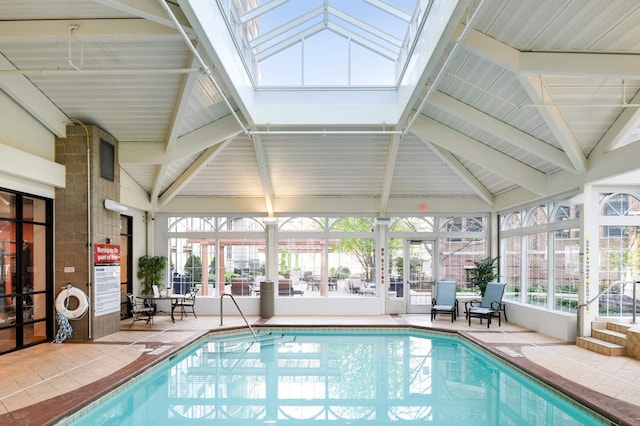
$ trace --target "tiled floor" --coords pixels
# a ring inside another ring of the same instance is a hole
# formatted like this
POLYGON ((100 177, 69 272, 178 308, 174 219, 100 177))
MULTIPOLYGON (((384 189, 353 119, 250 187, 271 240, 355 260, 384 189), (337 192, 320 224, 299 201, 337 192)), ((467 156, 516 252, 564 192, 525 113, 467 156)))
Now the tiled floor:
MULTIPOLYGON (((219 317, 200 317, 196 319, 190 317, 172 324, 168 317, 156 317, 152 328, 140 321, 129 329, 127 321, 120 332, 91 342, 83 343, 44 344, 21 351, 0 356, 0 424, 27 425, 53 424, 84 405, 90 400, 107 392, 110 388, 135 376, 139 371, 165 359, 170 353, 192 342, 209 331, 243 326, 242 317, 226 316, 221 327, 219 317)), ((495 324, 489 329, 475 320, 470 328, 462 317, 453 323, 447 317, 431 322, 428 315, 385 315, 372 317, 276 317, 266 320, 249 316, 249 322, 257 325, 294 326, 316 325, 385 326, 411 325, 421 327, 458 331, 503 358, 526 369, 532 374, 579 398, 612 417, 620 424, 640 425, 640 361, 625 357, 609 357, 591 352, 569 343, 504 322, 500 328, 495 324)))

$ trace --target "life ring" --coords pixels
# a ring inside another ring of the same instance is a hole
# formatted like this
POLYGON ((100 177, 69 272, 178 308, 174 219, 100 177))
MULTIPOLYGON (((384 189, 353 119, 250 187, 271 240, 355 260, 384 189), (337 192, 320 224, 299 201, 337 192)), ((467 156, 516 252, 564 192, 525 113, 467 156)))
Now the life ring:
POLYGON ((88 309, 89 305, 88 298, 85 292, 75 287, 68 287, 59 293, 56 299, 56 311, 68 319, 77 319, 84 315, 88 309), (72 310, 67 309, 68 301, 71 297, 75 297, 78 301, 78 307, 72 310))

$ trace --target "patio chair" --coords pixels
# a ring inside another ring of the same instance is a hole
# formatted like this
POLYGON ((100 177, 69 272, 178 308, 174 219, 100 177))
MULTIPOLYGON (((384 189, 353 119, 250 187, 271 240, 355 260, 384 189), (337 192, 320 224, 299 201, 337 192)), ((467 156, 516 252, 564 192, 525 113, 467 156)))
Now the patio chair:
POLYGON ((234 295, 245 296, 249 296, 251 292, 250 288, 250 284, 248 279, 244 277, 235 277, 231 279, 231 294, 234 295))
POLYGON ((279 296, 284 296, 303 295, 304 291, 299 289, 295 289, 291 279, 279 279, 278 284, 279 289, 278 292, 279 296))
POLYGON ((347 286, 347 291, 350 293, 359 293, 360 291, 361 283, 361 279, 358 277, 349 277, 346 282, 347 286))
POLYGON ((135 321, 145 320, 149 326, 152 324, 155 313, 155 308, 144 303, 144 301, 136 299, 134 295, 129 292, 127 295, 131 309, 132 319, 129 328, 133 325, 135 321))
POLYGON ((480 322, 482 325, 482 319, 487 319, 487 328, 490 327, 492 317, 497 317, 499 321, 499 326, 501 326, 501 312, 505 313, 505 321, 506 319, 506 312, 502 300, 506 284, 494 282, 491 282, 487 284, 484 295, 481 301, 473 300, 465 303, 465 310, 470 326, 472 317, 480 318, 480 322))
POLYGON ((189 292, 184 298, 176 299, 173 306, 174 310, 177 306, 180 310, 181 316, 181 321, 183 318, 183 316, 188 316, 186 310, 186 309, 190 309, 196 319, 197 317, 195 311, 196 295, 199 290, 194 287, 189 292))
POLYGON ((437 281, 435 290, 436 298, 432 298, 431 320, 435 320, 437 313, 442 313, 451 315, 451 320, 452 322, 457 319, 458 309, 458 302, 456 298, 456 289, 457 281, 437 281))

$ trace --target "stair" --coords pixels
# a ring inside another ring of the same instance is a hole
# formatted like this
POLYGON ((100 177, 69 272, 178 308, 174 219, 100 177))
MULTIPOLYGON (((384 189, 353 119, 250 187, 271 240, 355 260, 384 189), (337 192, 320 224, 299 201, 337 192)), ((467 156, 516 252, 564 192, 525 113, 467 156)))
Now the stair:
POLYGON ((590 337, 578 337, 576 340, 576 346, 584 348, 604 355, 613 356, 627 356, 627 330, 631 327, 627 325, 601 321, 592 322, 592 331, 590 337))

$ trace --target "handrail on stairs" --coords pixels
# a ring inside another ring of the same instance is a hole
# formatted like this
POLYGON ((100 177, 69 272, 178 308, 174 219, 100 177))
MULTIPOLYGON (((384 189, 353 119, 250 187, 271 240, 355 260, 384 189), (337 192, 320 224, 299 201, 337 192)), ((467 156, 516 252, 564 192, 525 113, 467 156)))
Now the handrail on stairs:
POLYGON ((223 300, 224 296, 229 296, 232 300, 238 310, 238 311, 242 317, 245 323, 248 327, 252 334, 254 338, 255 341, 257 338, 256 334, 254 330, 247 320, 232 294, 228 293, 222 293, 220 299, 220 326, 224 325, 223 324, 223 300))
POLYGON ((585 303, 579 304, 577 310, 577 318, 578 336, 580 336, 581 318, 581 309, 586 307, 599 298, 608 291, 612 288, 617 285, 624 284, 633 284, 633 304, 632 323, 635 324, 636 322, 636 304, 637 300, 636 293, 636 284, 640 283, 640 280, 622 280, 618 281, 615 281, 593 298, 585 303))

